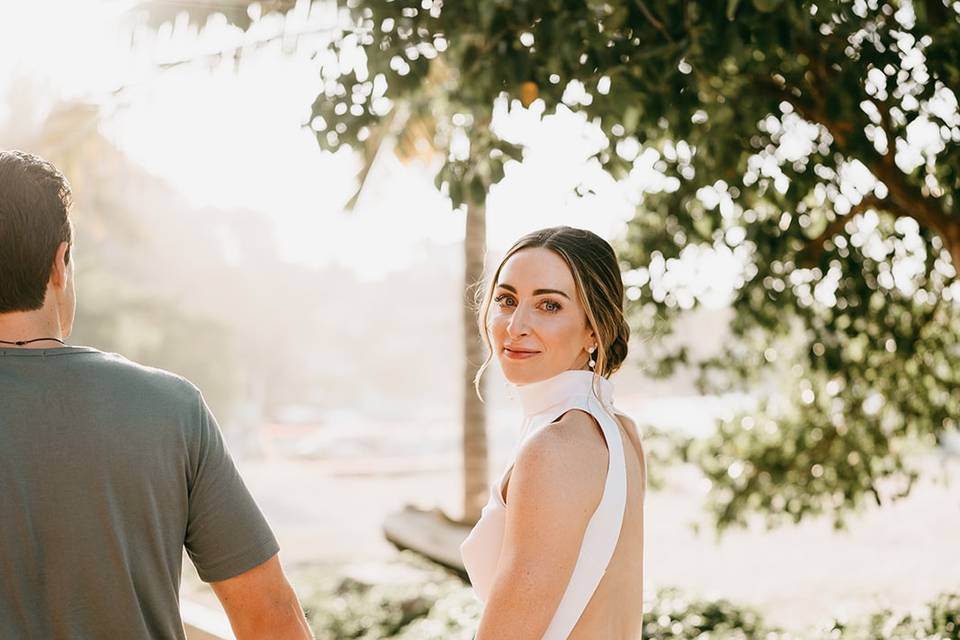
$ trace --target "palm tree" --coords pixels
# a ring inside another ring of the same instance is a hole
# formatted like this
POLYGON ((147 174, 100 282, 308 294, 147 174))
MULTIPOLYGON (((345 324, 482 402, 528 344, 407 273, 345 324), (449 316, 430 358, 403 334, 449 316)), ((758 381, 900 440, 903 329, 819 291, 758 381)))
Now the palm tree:
MULTIPOLYGON (((463 246, 463 297, 460 302, 462 310, 463 361, 462 381, 462 459, 464 479, 462 496, 463 512, 461 517, 454 519, 458 523, 472 525, 478 520, 488 493, 488 459, 485 406, 475 390, 474 379, 477 369, 485 358, 485 348, 477 330, 475 295, 483 279, 486 250, 486 202, 478 199, 466 202, 465 232, 463 246)), ((411 116, 400 106, 384 119, 367 140, 362 153, 363 159, 358 189, 346 206, 351 210, 356 207, 361 198, 374 165, 391 146, 396 157, 404 164, 434 165, 443 153, 436 145, 438 124, 435 117, 427 115, 411 116)))

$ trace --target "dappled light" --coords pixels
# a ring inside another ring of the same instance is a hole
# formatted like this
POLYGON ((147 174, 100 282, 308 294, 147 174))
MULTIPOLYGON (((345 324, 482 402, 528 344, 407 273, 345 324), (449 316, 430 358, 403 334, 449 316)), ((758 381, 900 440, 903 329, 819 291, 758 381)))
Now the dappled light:
MULTIPOLYGON (((592 230, 615 248, 631 335, 629 356, 615 377, 618 404, 640 424, 649 475, 645 506, 643 631, 647 638, 960 638, 955 532, 960 523, 956 467, 960 449, 960 5, 939 0, 652 2, 462 2, 435 0, 109 2, 45 1, 0 9, 0 150, 22 149, 54 162, 72 184, 78 312, 71 341, 182 375, 203 390, 253 495, 274 529, 317 638, 474 638, 484 610, 468 582, 458 549, 520 441, 519 392, 495 366, 475 391, 473 376, 487 354, 477 331, 478 286, 517 238, 535 229, 565 225, 592 230)), ((187 563, 183 600, 220 606, 187 563)))

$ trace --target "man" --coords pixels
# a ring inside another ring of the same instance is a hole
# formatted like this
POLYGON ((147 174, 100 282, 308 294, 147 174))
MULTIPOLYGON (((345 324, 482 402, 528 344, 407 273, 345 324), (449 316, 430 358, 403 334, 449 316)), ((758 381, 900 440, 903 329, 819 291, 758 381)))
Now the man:
POLYGON ((278 562, 278 544, 227 453, 217 424, 196 387, 180 377, 86 347, 66 346, 75 315, 71 225, 68 219, 70 189, 63 175, 41 158, 18 152, 0 152, 0 638, 125 639, 185 638, 178 603, 183 548, 222 602, 238 638, 303 639, 311 637, 298 601, 278 562))

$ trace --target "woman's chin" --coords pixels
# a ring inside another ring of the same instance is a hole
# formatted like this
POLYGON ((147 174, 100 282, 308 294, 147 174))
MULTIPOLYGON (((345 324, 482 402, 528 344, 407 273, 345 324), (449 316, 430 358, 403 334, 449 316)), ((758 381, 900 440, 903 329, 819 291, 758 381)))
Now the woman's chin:
POLYGON ((544 370, 542 363, 537 363, 526 360, 515 360, 504 357, 500 357, 499 362, 502 373, 508 382, 515 385, 524 385, 542 381, 552 377, 553 374, 544 370))

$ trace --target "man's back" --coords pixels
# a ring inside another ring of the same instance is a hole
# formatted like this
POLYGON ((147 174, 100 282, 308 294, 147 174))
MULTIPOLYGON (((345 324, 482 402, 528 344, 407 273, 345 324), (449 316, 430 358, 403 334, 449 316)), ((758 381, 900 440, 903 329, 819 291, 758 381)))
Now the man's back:
POLYGON ((216 424, 197 389, 182 378, 86 347, 68 347, 52 349, 0 349, 0 638, 184 638, 178 607, 181 562, 184 545, 205 581, 227 580, 263 563, 278 553, 277 543, 239 477, 223 443, 216 424))

